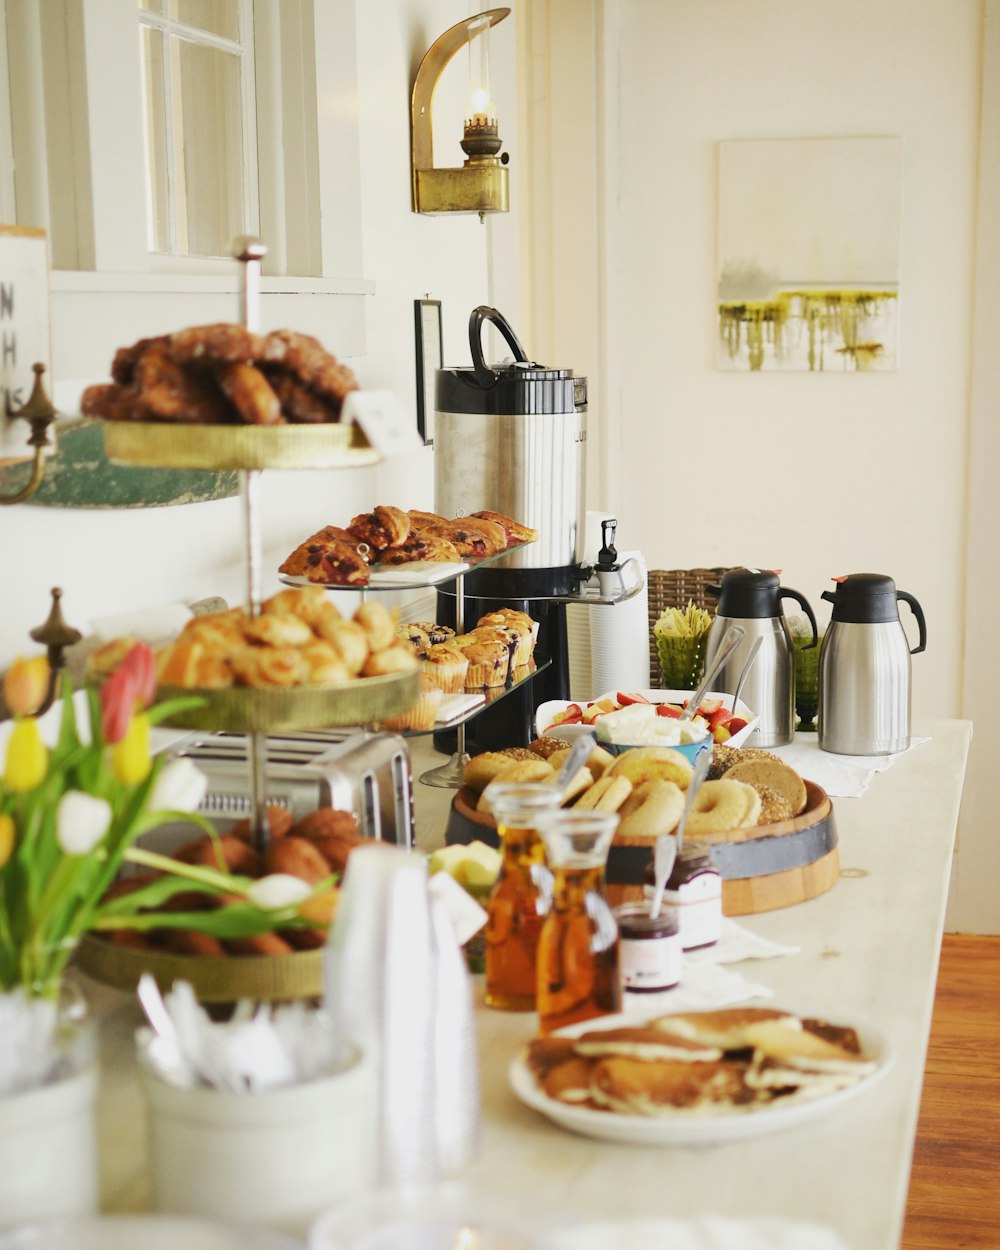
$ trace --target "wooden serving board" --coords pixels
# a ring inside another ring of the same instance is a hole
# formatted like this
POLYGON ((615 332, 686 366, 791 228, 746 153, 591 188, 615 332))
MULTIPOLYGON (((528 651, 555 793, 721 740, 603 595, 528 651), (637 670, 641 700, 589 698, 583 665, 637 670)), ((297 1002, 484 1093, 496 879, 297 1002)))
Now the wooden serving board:
MULTIPOLYGON (((774 910, 804 902, 832 888, 838 879, 840 868, 837 834, 831 801, 820 786, 806 780, 807 804, 802 813, 788 820, 698 838, 701 843, 710 845, 722 876, 723 914, 734 916, 774 910)), ((651 839, 616 839, 607 858, 607 895, 613 906, 643 898, 644 870, 652 857, 651 839)), ((446 836, 447 843, 466 843, 477 839, 497 847, 498 841, 493 817, 474 810, 479 795, 463 787, 454 798, 446 836)))

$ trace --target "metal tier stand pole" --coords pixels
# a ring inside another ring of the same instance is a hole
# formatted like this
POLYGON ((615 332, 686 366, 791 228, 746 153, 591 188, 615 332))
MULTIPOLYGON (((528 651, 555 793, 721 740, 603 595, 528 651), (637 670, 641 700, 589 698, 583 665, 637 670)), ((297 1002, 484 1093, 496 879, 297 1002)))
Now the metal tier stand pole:
MULTIPOLYGON (((460 788, 466 764, 470 761, 466 749, 465 723, 463 719, 456 728, 456 750, 447 763, 422 774, 419 779, 421 783, 438 788, 460 788)), ((464 575, 460 575, 455 581, 455 622, 456 634, 464 634, 464 575)))
MULTIPOLYGON (((239 474, 244 522, 244 546, 246 557, 246 610, 252 618, 260 614, 262 597, 260 522, 260 505, 261 471, 256 470, 241 470, 239 474)), ((260 289, 261 263, 267 252, 266 246, 260 239, 243 237, 235 241, 234 254, 242 266, 241 301, 241 322, 254 334, 260 330, 260 289)), ((262 853, 266 850, 269 837, 266 802, 266 733, 254 730, 249 735, 249 758, 251 778, 251 823, 253 843, 257 851, 262 853)))

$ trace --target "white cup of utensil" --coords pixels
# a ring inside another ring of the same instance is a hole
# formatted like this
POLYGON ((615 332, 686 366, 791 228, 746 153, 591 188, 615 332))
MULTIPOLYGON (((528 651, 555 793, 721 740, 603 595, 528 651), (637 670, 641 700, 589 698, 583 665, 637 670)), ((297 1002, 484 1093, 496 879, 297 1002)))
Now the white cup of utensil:
POLYGON ((142 1030, 139 1047, 141 1082, 148 1109, 153 1207, 159 1212, 205 1216, 263 1226, 301 1237, 318 1214, 329 1206, 375 1185, 374 1075, 371 1064, 353 1047, 340 1069, 324 1077, 258 1092, 236 1093, 204 1087, 184 1088, 160 1076, 144 1051, 142 1030))

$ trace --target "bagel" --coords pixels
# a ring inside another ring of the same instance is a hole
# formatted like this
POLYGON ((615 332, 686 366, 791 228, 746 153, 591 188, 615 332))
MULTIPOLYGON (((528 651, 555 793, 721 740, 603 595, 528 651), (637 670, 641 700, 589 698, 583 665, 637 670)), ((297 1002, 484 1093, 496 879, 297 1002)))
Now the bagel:
POLYGON ((597 779, 581 796, 574 805, 576 809, 591 809, 605 811, 618 811, 632 792, 632 783, 626 777, 609 777, 605 776, 597 779))
POLYGON ((561 802, 564 806, 570 804, 576 799, 586 793, 594 786, 594 776, 586 766, 581 766, 573 777, 563 786, 561 802))
POLYGON ((462 785, 481 793, 485 788, 496 776, 501 769, 507 766, 512 762, 509 756, 504 755, 499 752, 485 752, 471 758, 465 766, 462 779, 462 785))
MULTIPOLYGON (((544 761, 518 761, 505 758, 505 766, 500 769, 493 778, 491 783, 538 783, 542 784, 554 781, 555 771, 544 761)), ((492 814, 492 808, 488 786, 483 791, 476 806, 476 810, 488 814, 492 814)))
POLYGON ((606 771, 611 776, 626 776, 636 787, 648 781, 657 780, 674 782, 682 791, 687 789, 693 773, 692 766, 685 756, 679 752, 667 747, 650 746, 633 748, 625 751, 613 761, 606 771))
MULTIPOLYGON (((615 758, 601 747, 595 746, 591 751, 584 763, 595 778, 603 776, 615 758)), ((568 757, 571 748, 567 746, 551 752, 545 756, 556 770, 562 767, 568 757)))
POLYGON ((718 779, 726 774, 729 769, 736 764, 747 761, 764 759, 777 761, 779 757, 767 751, 757 748, 744 748, 730 747, 723 744, 717 744, 713 746, 712 761, 707 775, 709 779, 718 779))
POLYGON ((554 736, 543 735, 530 742, 527 749, 544 759, 548 759, 555 752, 569 749, 571 745, 568 741, 554 736))
POLYGON ((655 838, 661 834, 669 833, 676 828, 684 809, 684 794, 677 784, 671 781, 655 779, 643 782, 634 787, 620 809, 621 816, 617 836, 624 838, 655 838))
POLYGON ((776 790, 787 798, 791 806, 793 817, 803 811, 807 802, 807 794, 805 784, 797 772, 777 758, 755 758, 734 763, 727 771, 726 777, 753 785, 757 784, 770 787, 776 790))
POLYGON ((686 823, 686 832, 693 837, 731 831, 756 823, 756 815, 750 820, 746 819, 755 804, 759 815, 760 795, 748 784, 725 777, 717 780, 705 781, 697 793, 686 823), (754 798, 749 798, 748 791, 754 798))
POLYGON ((762 825, 769 825, 789 818, 793 815, 791 804, 787 797, 773 787, 761 785, 754 786, 761 798, 761 810, 757 824, 762 825))

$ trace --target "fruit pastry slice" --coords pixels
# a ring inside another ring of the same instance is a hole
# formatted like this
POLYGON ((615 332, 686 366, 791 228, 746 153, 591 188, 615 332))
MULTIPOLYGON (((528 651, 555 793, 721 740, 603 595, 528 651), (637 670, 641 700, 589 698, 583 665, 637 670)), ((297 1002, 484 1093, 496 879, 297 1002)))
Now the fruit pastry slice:
POLYGON ((331 525, 319 531, 297 547, 279 567, 279 571, 288 575, 305 577, 311 582, 333 585, 365 585, 369 578, 369 568, 364 556, 358 549, 358 540, 347 532, 331 525))

